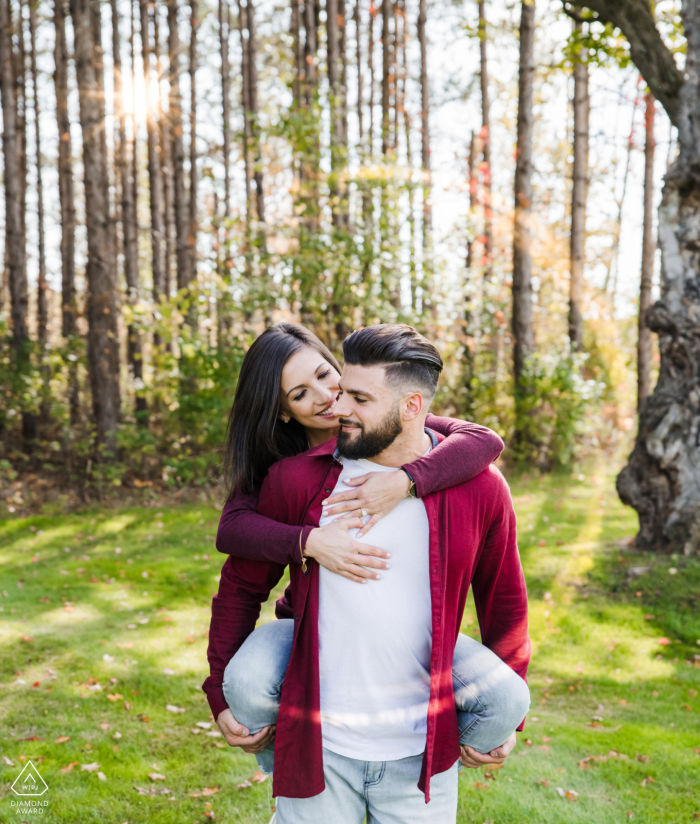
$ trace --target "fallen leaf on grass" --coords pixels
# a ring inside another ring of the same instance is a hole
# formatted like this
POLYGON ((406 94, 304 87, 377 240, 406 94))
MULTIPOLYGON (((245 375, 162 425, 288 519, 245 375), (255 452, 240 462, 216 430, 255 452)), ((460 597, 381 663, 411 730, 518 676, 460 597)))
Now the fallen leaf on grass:
POLYGON ((78 765, 79 762, 75 761, 74 761, 60 768, 61 773, 67 773, 71 771, 74 767, 78 765))
POLYGON ((541 780, 535 782, 535 785, 538 786, 540 785, 548 789, 550 785, 548 780, 544 778, 539 779, 541 780))
POLYGON ((81 771, 95 772, 99 770, 99 763, 93 761, 93 763, 81 765, 81 771))
POLYGON ((133 643, 131 642, 125 642, 121 643, 117 643, 116 646, 121 649, 128 649, 133 648, 133 643))
POLYGON ((497 776, 492 773, 488 771, 484 773, 484 777, 489 780, 493 780, 493 781, 497 780, 497 776))
POLYGON ((660 645, 666 646, 670 644, 670 640, 669 639, 665 637, 660 637, 662 638, 659 638, 657 643, 660 645))
POLYGON ((212 725, 212 722, 205 722, 199 721, 201 722, 196 722, 196 726, 201 728, 202 729, 210 729, 212 725))
POLYGON ((205 735, 211 737, 221 737, 222 735, 221 731, 216 730, 213 730, 206 732, 205 735))
POLYGON ((123 695, 116 693, 114 694, 108 694, 107 697, 109 701, 115 702, 123 699, 123 695))
POLYGON ((219 786, 213 787, 204 787, 201 792, 195 793, 189 793, 190 797, 196 798, 204 796, 212 796, 219 792, 219 786))
POLYGON ((25 634, 20 634, 20 639, 23 641, 28 643, 33 642, 33 638, 25 634))
POLYGON ((147 774, 150 779, 154 781, 159 780, 167 780, 165 776, 156 772, 152 772, 147 774))
POLYGON ((3 763, 8 766, 15 767, 14 762, 11 761, 7 756, 3 755, 3 763))
POLYGON ((653 777, 649 776, 648 777, 642 780, 641 785, 642 787, 646 787, 648 783, 656 783, 656 781, 653 777))
POLYGON ((258 770, 254 775, 251 780, 255 783, 264 783, 267 779, 267 775, 264 773, 258 770))
POLYGON ((107 781, 106 776, 103 772, 99 771, 97 774, 98 779, 102 781, 107 781))
POLYGON ((185 708, 178 707, 175 705, 170 704, 166 704, 166 710, 175 713, 179 713, 186 712, 185 708))
POLYGON ((565 791, 561 788, 557 786, 556 791, 562 798, 566 798, 567 800, 572 802, 577 800, 578 792, 574 790, 565 791))
POLYGON ((626 812, 628 819, 632 819, 634 815, 632 811, 628 810, 626 812))
POLYGON ((551 737, 547 736, 543 736, 542 738, 542 742, 545 743, 549 743, 552 739, 551 737))
POLYGON ((120 732, 116 731, 113 735, 113 739, 120 739, 122 738, 122 734, 120 732))
POLYGON ((172 790, 165 788, 161 788, 153 787, 145 788, 134 786, 133 788, 141 795, 151 796, 172 794, 172 790))
MULTIPOLYGON (((636 758, 636 759, 641 762, 646 762, 650 761, 650 757, 648 755, 638 754, 637 753, 636 758)), ((699 752, 700 754, 700 751, 696 751, 699 752)))
POLYGON ((169 668, 165 668, 162 670, 162 674, 169 676, 177 674, 175 672, 175 671, 169 668))
POLYGON ((70 740, 70 736, 60 735, 55 741, 56 744, 59 744, 64 743, 70 740))
POLYGON ((110 724, 106 722, 103 722, 99 724, 100 729, 102 729, 104 731, 110 729, 110 724))
POLYGON ((252 782, 248 780, 247 780, 243 782, 242 782, 237 785, 237 787, 239 790, 247 788, 252 787, 252 782))
POLYGON ((693 710, 691 706, 686 704, 682 708, 686 711, 692 712, 693 710))
POLYGON ((20 741, 43 741, 44 739, 38 736, 34 735, 18 739, 20 741))
POLYGON ((477 780, 474 785, 476 789, 489 789, 489 785, 485 783, 481 782, 477 780))

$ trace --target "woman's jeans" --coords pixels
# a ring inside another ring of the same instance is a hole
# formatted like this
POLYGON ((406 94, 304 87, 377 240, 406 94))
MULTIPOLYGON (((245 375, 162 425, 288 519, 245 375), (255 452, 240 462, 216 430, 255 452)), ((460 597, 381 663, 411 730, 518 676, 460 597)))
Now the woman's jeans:
MULTIPOLYGON (((455 648, 452 673, 461 743, 481 753, 487 753, 503 744, 523 720, 530 706, 529 690, 524 680, 491 651, 475 640, 460 633, 455 648)), ((223 685, 224 694, 236 720, 245 726, 254 734, 266 726, 276 723, 279 712, 281 689, 291 653, 294 625, 293 619, 278 619, 260 626, 249 636, 229 663, 225 671, 223 685)), ((256 756, 262 772, 273 773, 274 742, 256 756)))

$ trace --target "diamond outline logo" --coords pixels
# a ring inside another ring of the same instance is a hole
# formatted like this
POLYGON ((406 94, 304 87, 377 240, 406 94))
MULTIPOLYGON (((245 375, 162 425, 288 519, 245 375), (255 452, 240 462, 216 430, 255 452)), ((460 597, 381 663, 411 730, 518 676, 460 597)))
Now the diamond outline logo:
POLYGON ((31 760, 29 760, 16 779, 10 788, 19 796, 41 796, 49 789, 48 786, 31 760), (20 781, 23 788, 31 782, 31 786, 36 786, 37 790, 43 784, 42 792, 21 792, 14 787, 20 781), (35 775, 29 775, 23 779, 24 774, 31 768, 35 775))

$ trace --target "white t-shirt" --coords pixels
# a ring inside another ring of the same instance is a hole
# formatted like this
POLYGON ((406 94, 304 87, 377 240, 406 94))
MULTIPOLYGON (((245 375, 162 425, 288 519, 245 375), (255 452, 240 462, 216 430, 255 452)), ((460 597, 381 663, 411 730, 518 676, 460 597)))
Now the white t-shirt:
MULTIPOLYGON (((431 603, 429 576, 429 526, 424 504, 420 499, 406 498, 359 540, 392 552, 391 569, 381 571, 381 580, 360 584, 320 568, 319 638, 320 692, 323 746, 337 754, 360 760, 386 761, 418 755, 424 751, 430 690, 430 661, 432 641, 431 603)), ((342 459, 343 468, 333 493, 347 490, 344 480, 375 471, 398 471, 369 461, 342 459)), ((321 527, 340 516, 320 518, 321 527)), ((355 538, 357 529, 349 532, 355 538)))

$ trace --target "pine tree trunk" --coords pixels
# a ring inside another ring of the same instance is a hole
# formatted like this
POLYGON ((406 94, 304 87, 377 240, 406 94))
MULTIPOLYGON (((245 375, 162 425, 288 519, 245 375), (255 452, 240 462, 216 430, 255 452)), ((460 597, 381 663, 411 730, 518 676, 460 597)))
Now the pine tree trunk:
POLYGON ((172 131, 169 121, 169 112, 165 112, 163 106, 164 97, 162 88, 163 74, 161 47, 159 5, 154 6, 154 49, 156 57, 156 71, 158 94, 158 137, 160 149, 160 168, 162 184, 164 229, 164 264, 163 293, 166 300, 169 298, 173 283, 172 274, 173 253, 175 233, 174 208, 174 186, 173 181, 171 137, 172 131))
POLYGON ((227 0, 219 0, 219 24, 221 67, 222 89, 223 144, 224 188, 224 219, 228 221, 230 214, 230 164, 231 142, 230 120, 231 76, 230 72, 229 53, 230 11, 227 0))
POLYGON ((423 276, 422 291, 423 308, 435 318, 436 309, 432 302, 432 277, 433 273, 432 244, 433 221, 432 216, 432 183, 429 116, 430 106, 428 67, 427 63, 428 55, 426 26, 427 22, 427 0, 420 0, 417 24, 417 33, 420 50, 421 123, 421 165, 423 182, 422 187, 423 212, 422 217, 423 276))
MULTIPOLYGON (((386 157, 392 144, 391 135, 390 83, 391 63, 391 38, 390 21, 393 15, 392 0, 382 0, 382 72, 381 95, 382 118, 381 127, 382 155, 386 157)), ((422 9, 426 1, 422 0, 422 9)))
POLYGON ((478 176, 477 142, 474 132, 471 133, 469 152, 468 165, 469 201, 469 209, 470 221, 471 225, 467 243, 466 268, 470 272, 474 265, 474 255, 473 251, 474 245, 473 224, 476 211, 477 198, 478 176))
POLYGON ((534 342, 532 307, 532 287, 531 228, 533 105, 535 6, 534 0, 522 0, 520 28, 520 57, 515 184, 513 266, 512 301, 513 361, 516 402, 522 390, 521 379, 527 359, 533 350, 534 342))
MULTIPOLYGON (((198 176, 197 169, 197 95, 198 91, 196 85, 197 59, 197 37, 199 25, 198 0, 190 0, 191 26, 189 52, 190 96, 190 176, 189 199, 188 252, 189 271, 187 283, 196 286, 197 276, 197 234, 198 230, 197 209, 198 176)), ((188 313, 188 322, 191 326, 196 327, 197 308, 193 300, 188 313)))
POLYGON ((265 210, 259 115, 258 91, 257 54, 257 43, 255 13, 253 0, 247 0, 248 54, 248 73, 250 114, 253 160, 253 178, 256 188, 256 207, 257 219, 260 226, 259 233, 259 242, 261 251, 264 251, 265 243, 265 210))
POLYGON ((654 157, 655 142, 654 131, 655 99, 648 91, 645 97, 645 146, 644 150, 645 162, 643 197, 643 230, 638 329, 637 361, 638 379, 638 408, 641 408, 643 400, 651 394, 651 372, 652 350, 651 332, 646 321, 646 314, 651 305, 653 272, 654 267, 655 245, 653 234, 654 157))
POLYGON ((355 0, 353 15, 356 39, 356 65, 357 87, 357 106, 358 128, 359 146, 360 154, 363 155, 365 150, 365 141, 363 111, 364 99, 362 54, 361 27, 360 0, 355 0))
MULTIPOLYGON (((248 252, 250 244, 250 233, 253 216, 252 190, 251 153, 252 136, 250 112, 250 91, 249 70, 250 66, 247 15, 248 8, 242 1, 238 0, 239 20, 239 30, 241 49, 241 101, 243 113, 243 151, 245 186, 246 218, 246 246, 248 252)), ((307 65, 307 72, 311 71, 311 67, 307 65)))
POLYGON ((374 116, 375 98, 375 89, 376 85, 374 68, 375 46, 375 36, 374 38, 376 10, 371 3, 369 14, 368 49, 369 96, 369 124, 368 129, 369 133, 368 150, 370 158, 374 156, 375 146, 375 120, 374 116))
MULTIPOLYGON (((10 0, 0 0, 0 94, 2 98, 5 205, 6 270, 8 275, 11 305, 12 331, 12 344, 16 363, 19 371, 27 371, 30 361, 30 343, 27 321, 28 295, 24 214, 26 174, 22 169, 27 157, 22 157, 23 148, 21 136, 18 132, 18 116, 15 79, 15 71, 12 38, 13 25, 10 0)), ((22 434, 25 445, 29 450, 36 437, 36 417, 32 412, 22 411, 22 434)))
POLYGON ((342 227, 342 218, 339 201, 340 197, 338 178, 341 170, 340 145, 342 138, 342 121, 339 76, 339 57, 338 0, 326 0, 327 21, 326 26, 327 41, 326 45, 329 94, 331 159, 330 189, 329 193, 333 224, 337 228, 342 227))
POLYGON ((484 0, 480 0, 478 7, 479 18, 480 66, 480 87, 481 93, 482 127, 480 136, 482 147, 483 202, 484 214, 483 256, 484 272, 485 276, 490 278, 493 270, 493 237, 491 159, 490 102, 488 86, 487 37, 486 31, 485 4, 484 0))
POLYGON ((41 136, 36 47, 37 11, 36 4, 30 4, 29 10, 30 38, 30 54, 33 90, 33 102, 35 125, 35 145, 37 198, 38 254, 37 303, 37 337, 39 345, 39 356, 42 363, 41 370, 44 377, 40 407, 40 419, 43 426, 48 425, 50 414, 50 392, 49 385, 51 370, 47 362, 48 350, 48 299, 46 275, 45 238, 41 136))
MULTIPOLYGON (((149 0, 140 0, 141 40, 144 77, 144 95, 149 104, 146 109, 147 145, 151 230, 152 266, 152 290, 155 312, 165 293, 165 257, 164 250, 165 228, 163 206, 163 186, 160 155, 162 151, 158 139, 158 127, 155 119, 152 104, 151 77, 149 7, 149 0)), ((154 337, 154 344, 159 346, 160 336, 156 333, 154 337)))
POLYGON ((187 288, 189 283, 189 226, 185 184, 182 108, 182 100, 180 86, 180 42, 178 24, 178 0, 167 0, 168 14, 169 95, 169 118, 173 175, 173 188, 176 247, 176 275, 178 291, 187 288))
MULTIPOLYGON (((584 279, 586 206, 588 183, 589 104, 587 55, 582 47, 577 63, 574 68, 574 97, 573 101, 574 123, 572 204, 571 209, 570 272, 569 335, 573 351, 583 350, 583 295, 584 279)), ((577 21, 573 24, 575 31, 580 32, 583 25, 577 21)))
POLYGON ((98 446, 104 446, 106 452, 99 457, 107 459, 116 455, 116 432, 120 415, 119 361, 116 299, 117 283, 113 225, 110 211, 108 161, 105 131, 104 82, 103 55, 101 41, 101 17, 99 0, 71 0, 71 13, 75 35, 75 57, 79 96, 83 151, 86 227, 88 252, 86 272, 88 287, 87 309, 88 319, 88 362, 98 446))
POLYGON ((22 223, 23 243, 25 250, 27 246, 26 227, 26 207, 28 180, 27 131, 26 114, 27 110, 26 75, 25 21, 24 10, 27 0, 18 0, 18 10, 19 14, 17 26, 17 35, 18 45, 15 62, 16 70, 15 80, 16 86, 18 146, 21 179, 22 205, 22 223))
MULTIPOLYGON (((68 56, 65 31, 66 9, 65 0, 54 0, 55 58, 54 84, 56 99, 56 111, 58 134, 58 178, 61 230, 60 248, 62 281, 61 301, 62 317, 62 335, 70 346, 76 334, 76 322, 77 314, 75 280, 75 214, 72 145, 68 109, 68 56)), ((75 362, 69 361, 68 391, 71 427, 77 425, 79 414, 79 388, 75 362)))

